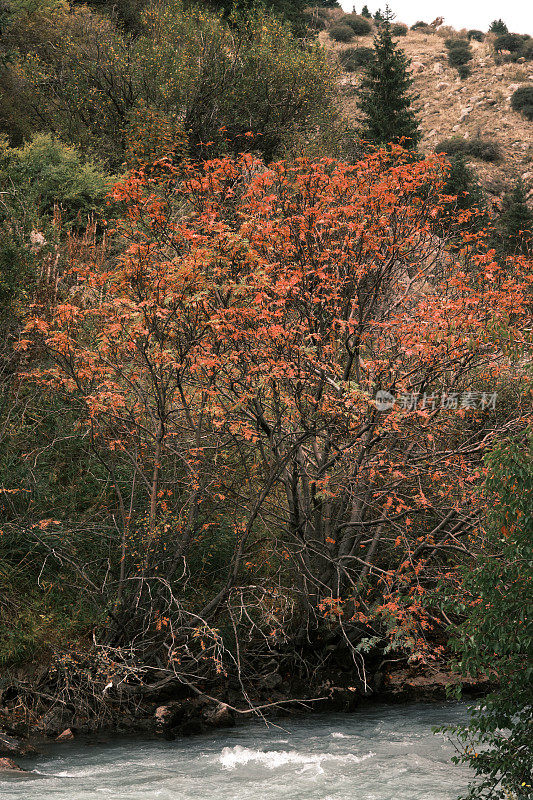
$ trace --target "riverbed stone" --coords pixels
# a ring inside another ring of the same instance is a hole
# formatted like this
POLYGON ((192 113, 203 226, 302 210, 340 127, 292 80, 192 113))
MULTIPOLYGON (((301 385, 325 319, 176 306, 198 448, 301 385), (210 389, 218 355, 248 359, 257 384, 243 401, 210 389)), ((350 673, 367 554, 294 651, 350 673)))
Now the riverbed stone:
POLYGON ((75 736, 71 728, 67 728, 61 733, 56 737, 55 741, 60 742, 69 741, 74 740, 75 736))
POLYGON ((13 736, 8 734, 3 731, 0 731, 0 757, 16 755, 27 755, 35 753, 35 749, 30 745, 13 736))
POLYGON ((14 762, 11 758, 4 757, 0 759, 0 773, 5 772, 24 772, 24 770, 14 762))

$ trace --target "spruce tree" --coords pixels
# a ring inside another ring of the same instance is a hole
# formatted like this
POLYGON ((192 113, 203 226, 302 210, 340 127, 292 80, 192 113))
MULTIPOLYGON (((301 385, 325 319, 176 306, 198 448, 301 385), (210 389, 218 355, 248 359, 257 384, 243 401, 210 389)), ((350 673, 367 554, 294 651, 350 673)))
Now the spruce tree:
POLYGON ((371 19, 372 17, 367 5, 365 4, 362 9, 361 14, 364 17, 368 19, 371 19))
POLYGON ((412 103, 418 97, 410 91, 413 81, 409 72, 409 61, 404 52, 393 42, 391 23, 394 17, 387 5, 383 19, 374 38, 374 58, 370 60, 358 91, 359 107, 363 115, 361 134, 362 138, 380 146, 393 142, 402 142, 407 149, 415 149, 421 137, 412 103))
POLYGON ((496 225, 497 232, 496 249, 500 251, 502 255, 528 255, 533 249, 533 213, 527 205, 525 189, 520 179, 511 191, 504 197, 501 214, 496 225))

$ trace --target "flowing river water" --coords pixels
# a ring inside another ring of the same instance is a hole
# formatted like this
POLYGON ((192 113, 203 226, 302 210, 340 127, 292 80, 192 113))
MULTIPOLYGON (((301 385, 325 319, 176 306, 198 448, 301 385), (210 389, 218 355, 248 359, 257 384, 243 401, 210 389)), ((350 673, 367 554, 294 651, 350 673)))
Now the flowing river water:
POLYGON ((113 740, 93 743, 75 742, 47 746, 39 756, 18 760, 30 773, 0 777, 0 800, 7 800, 140 800, 341 800, 455 800, 468 783, 469 775, 466 769, 452 764, 453 747, 445 736, 432 734, 432 726, 460 722, 467 718, 465 705, 433 705, 411 704, 398 706, 375 706, 347 714, 312 715, 298 719, 276 720, 276 726, 255 722, 203 736, 172 741, 113 740))

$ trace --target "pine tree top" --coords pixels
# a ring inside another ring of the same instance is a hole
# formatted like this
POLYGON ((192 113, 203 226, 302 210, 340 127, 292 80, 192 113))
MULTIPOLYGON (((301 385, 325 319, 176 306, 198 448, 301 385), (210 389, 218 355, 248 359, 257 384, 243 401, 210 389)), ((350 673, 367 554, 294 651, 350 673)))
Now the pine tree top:
POLYGON ((359 107, 363 114, 362 137, 378 145, 402 142, 407 148, 412 149, 416 147, 421 137, 415 113, 411 105, 419 97, 411 91, 413 80, 409 72, 410 62, 404 52, 393 40, 391 23, 394 17, 388 6, 374 38, 374 57, 370 62, 363 77, 358 93, 359 107))

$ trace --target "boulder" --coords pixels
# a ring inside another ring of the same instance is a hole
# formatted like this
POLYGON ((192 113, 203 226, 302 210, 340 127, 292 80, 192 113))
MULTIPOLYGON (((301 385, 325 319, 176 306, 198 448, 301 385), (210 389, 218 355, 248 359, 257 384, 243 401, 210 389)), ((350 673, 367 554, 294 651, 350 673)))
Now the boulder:
POLYGON ((35 753, 35 749, 31 746, 13 736, 9 735, 2 731, 0 731, 0 757, 16 755, 27 755, 35 753))
POLYGON ((5 757, 0 758, 0 773, 7 772, 26 772, 22 768, 17 765, 12 759, 5 757))
POLYGON ((433 66, 433 72, 436 74, 442 74, 444 70, 443 64, 440 62, 436 62, 433 66))
POLYGON ((226 727, 231 727, 235 725, 235 718, 234 713, 227 704, 221 702, 205 710, 203 717, 206 723, 211 727, 219 728, 226 727))
POLYGON ((70 741, 74 739, 75 737, 73 732, 71 728, 67 728, 61 733, 56 737, 55 741, 59 742, 70 741))

